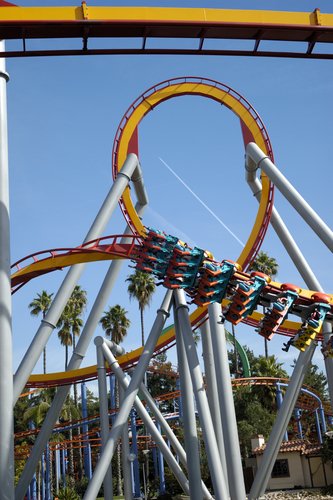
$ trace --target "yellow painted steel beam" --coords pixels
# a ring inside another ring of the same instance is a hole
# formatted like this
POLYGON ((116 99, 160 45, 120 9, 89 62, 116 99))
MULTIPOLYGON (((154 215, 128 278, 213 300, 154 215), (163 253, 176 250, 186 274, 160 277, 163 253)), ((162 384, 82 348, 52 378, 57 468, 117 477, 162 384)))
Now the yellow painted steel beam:
POLYGON ((148 7, 95 7, 83 2, 81 6, 63 7, 0 7, 0 21, 20 22, 41 21, 55 22, 62 21, 72 22, 85 20, 96 21, 129 22, 133 21, 162 22, 187 22, 203 24, 222 23, 275 25, 300 27, 333 26, 333 14, 322 13, 317 9, 313 12, 297 12, 254 10, 239 10, 195 8, 170 8, 148 7))

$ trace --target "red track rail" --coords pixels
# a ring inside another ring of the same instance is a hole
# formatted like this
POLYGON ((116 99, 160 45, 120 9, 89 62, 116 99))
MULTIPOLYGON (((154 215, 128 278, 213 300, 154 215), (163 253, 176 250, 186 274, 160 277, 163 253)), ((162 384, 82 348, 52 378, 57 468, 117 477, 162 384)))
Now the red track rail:
MULTIPOLYGON (((45 261, 51 258, 86 253, 98 253, 118 255, 124 258, 131 258, 135 255, 137 246, 141 245, 142 239, 135 235, 110 235, 92 240, 74 248, 66 248, 66 247, 40 251, 27 256, 14 263, 11 267, 14 273, 34 263, 45 261), (124 244, 120 243, 122 238, 127 238, 130 243, 124 244)), ((61 269, 61 267, 55 267, 55 268, 39 271, 29 273, 22 276, 12 277, 12 291, 14 293, 34 277, 53 271, 57 269, 61 269)))

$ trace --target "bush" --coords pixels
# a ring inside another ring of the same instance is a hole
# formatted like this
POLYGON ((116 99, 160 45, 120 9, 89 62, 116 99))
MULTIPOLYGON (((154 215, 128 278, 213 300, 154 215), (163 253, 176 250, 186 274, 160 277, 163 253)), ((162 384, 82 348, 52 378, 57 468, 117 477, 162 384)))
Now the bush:
POLYGON ((58 498, 60 500, 80 500, 80 496, 78 494, 75 490, 76 489, 67 486, 63 488, 62 487, 59 491, 58 498))

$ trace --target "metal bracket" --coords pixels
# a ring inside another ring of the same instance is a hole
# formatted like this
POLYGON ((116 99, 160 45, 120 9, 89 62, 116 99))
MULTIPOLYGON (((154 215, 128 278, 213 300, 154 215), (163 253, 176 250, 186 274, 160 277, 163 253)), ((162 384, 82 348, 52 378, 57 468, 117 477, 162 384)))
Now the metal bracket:
POLYGON ((322 16, 319 8, 316 8, 313 13, 315 18, 315 21, 316 25, 321 26, 322 24, 322 16))
POLYGON ((82 13, 83 17, 84 20, 88 20, 89 19, 88 12, 88 7, 85 1, 82 1, 81 5, 82 9, 82 13))

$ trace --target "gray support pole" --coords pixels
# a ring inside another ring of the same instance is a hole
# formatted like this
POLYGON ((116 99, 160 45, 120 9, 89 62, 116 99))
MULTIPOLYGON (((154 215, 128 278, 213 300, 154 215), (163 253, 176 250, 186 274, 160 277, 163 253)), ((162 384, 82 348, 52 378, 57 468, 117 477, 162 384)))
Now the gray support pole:
POLYGON ((167 421, 165 419, 148 390, 142 382, 140 387, 140 391, 142 394, 145 401, 151 412, 159 423, 167 438, 170 442, 176 454, 179 455, 180 460, 185 466, 187 469, 187 464, 186 455, 185 451, 178 439, 173 432, 167 421))
MULTIPOLYGON (((309 288, 315 290, 323 290, 318 280, 314 274, 309 264, 282 219, 275 207, 273 208, 270 222, 280 240, 284 246, 287 252, 304 281, 309 288)), ((247 171, 246 174, 246 179, 256 199, 260 202, 262 190, 262 185, 260 181, 256 176, 256 171, 251 172, 247 171)))
MULTIPOLYGON (((192 464, 193 454, 190 454, 191 459, 192 460, 188 461, 185 451, 169 425, 158 408, 149 392, 142 383, 140 389, 143 394, 145 400, 147 405, 156 419, 159 423, 162 429, 166 435, 168 441, 173 448, 180 461, 186 468, 188 471, 189 463, 192 464)), ((208 500, 212 499, 212 496, 207 488, 203 482, 201 482, 201 486, 204 498, 208 500)), ((195 416, 193 412, 194 420, 195 422, 195 416)), ((193 397, 192 399, 192 405, 193 403, 193 397)), ((193 407, 194 410, 194 404, 193 407)), ((198 450, 198 444, 197 447, 198 450)))
POLYGON ((238 434, 230 374, 224 327, 221 322, 222 316, 221 305, 215 302, 208 305, 209 319, 215 365, 217 383, 221 412, 223 423, 223 434, 225 446, 225 450, 228 467, 227 471, 228 475, 230 495, 233 500, 245 500, 246 496, 238 434))
MULTIPOLYGON (((88 348, 97 325, 103 313, 103 310, 118 277, 123 264, 123 260, 114 260, 110 265, 99 292, 80 336, 74 352, 69 362, 67 370, 74 370, 79 368, 88 348)), ((70 385, 59 387, 56 393, 51 406, 45 418, 41 429, 38 435, 34 446, 27 461, 16 488, 16 498, 20 499, 24 497, 27 485, 29 485, 41 455, 44 449, 65 401, 70 390, 70 385)), ((145 207, 137 204, 136 209, 140 216, 143 212, 145 207)), ((131 230, 127 228, 124 234, 131 234, 131 230)), ((125 236, 120 242, 125 243, 128 241, 125 236)))
POLYGON ((192 381, 193 389, 195 395, 200 422, 202 427, 206 450, 216 500, 228 498, 226 475, 222 468, 213 425, 206 396, 202 374, 190 323, 187 304, 183 290, 175 290, 174 294, 176 305, 176 318, 178 318, 189 366, 192 381))
MULTIPOLYGON (((100 337, 95 338, 97 361, 98 387, 99 399, 100 420, 101 432, 101 450, 103 451, 107 442, 109 431, 109 418, 108 403, 107 386, 106 375, 105 360, 101 346, 100 337)), ((112 470, 111 461, 106 472, 103 483, 104 487, 104 496, 105 500, 113 500, 112 470)))
POLYGON ((276 166, 272 162, 255 143, 249 143, 246 148, 246 168, 250 171, 255 170, 260 167, 267 175, 274 184, 300 215, 303 219, 313 230, 328 248, 333 252, 333 233, 327 225, 310 206, 287 179, 283 176, 276 166))
MULTIPOLYGON (((63 282, 38 330, 16 372, 14 379, 14 403, 16 402, 24 387, 50 336, 55 328, 61 314, 74 288, 84 269, 85 264, 76 264, 70 268, 63 282)), ((138 163, 136 155, 130 154, 127 158, 92 225, 84 241, 88 242, 100 236, 105 228, 124 190, 127 186, 138 163)))
POLYGON ((325 434, 327 431, 327 429, 325 417, 325 412, 321 401, 320 403, 319 410, 320 418, 321 422, 322 434, 325 434))
MULTIPOLYGON (((279 410, 281 407, 283 403, 283 397, 280 384, 279 382, 276 382, 276 399, 277 409, 279 410)), ((286 441, 288 441, 288 431, 286 430, 284 434, 283 440, 286 441)))
POLYGON ((168 291, 163 301, 161 308, 157 311, 157 315, 151 331, 144 347, 143 352, 138 363, 128 388, 125 393, 125 401, 123 405, 120 409, 109 436, 107 444, 101 455, 100 459, 96 467, 91 480, 84 496, 84 500, 93 500, 96 498, 109 464, 113 455, 116 444, 121 434, 122 428, 127 419, 132 406, 138 391, 139 387, 154 351, 154 347, 163 328, 166 320, 169 315, 169 310, 171 302, 172 292, 168 291))
MULTIPOLYGON (((122 436, 122 462, 124 481, 124 495, 126 500, 133 500, 132 487, 132 480, 131 467, 131 463, 129 459, 130 455, 130 451, 128 429, 128 425, 125 424, 123 427, 122 436)), ((119 388, 120 404, 121 406, 124 399, 124 390, 120 383, 119 388)))
MULTIPOLYGON (((156 444, 158 446, 183 490, 187 495, 189 492, 189 487, 188 482, 185 476, 171 452, 144 406, 141 402, 138 396, 135 396, 134 405, 143 422, 156 444)), ((125 375, 113 355, 108 348, 106 341, 102 345, 104 355, 112 369, 119 383, 126 390, 130 383, 130 378, 125 375)), ((124 394, 123 404, 126 404, 126 398, 124 394)), ((140 386, 144 385, 142 382, 140 386)))
MULTIPOLYGON (((303 279, 309 289, 325 292, 324 291, 319 281, 313 272, 309 264, 279 214, 277 210, 273 207, 271 219, 271 223, 276 233, 303 279)), ((247 181, 252 191, 260 203, 262 186, 257 176, 255 171, 246 171, 246 177, 247 181)), ((333 358, 325 358, 324 360, 327 377, 331 406, 333 407, 333 358)), ((324 322, 323 327, 323 334, 325 345, 328 341, 332 332, 332 325, 328 322, 324 322)))
POLYGON ((184 432, 186 455, 192 458, 188 462, 188 470, 190 489, 190 497, 194 500, 201 500, 203 497, 201 486, 201 474, 199 452, 199 443, 197 433, 197 428, 192 383, 184 345, 178 319, 175 317, 176 346, 177 348, 178 366, 182 403, 182 413, 183 411, 182 425, 184 432))
POLYGON ((270 435, 270 437, 263 455, 263 458, 257 472, 248 499, 257 499, 264 494, 277 456, 289 421, 297 400, 300 389, 302 385, 306 369, 312 358, 316 346, 313 342, 306 351, 300 353, 297 361, 280 410, 278 413, 270 435))
MULTIPOLYGON (((0 457, 0 478, 1 490, 0 499, 14 499, 14 468, 13 433, 13 413, 12 409, 13 391, 12 339, 12 312, 10 266, 10 230, 9 197, 8 150, 7 117, 7 106, 6 85, 9 77, 6 72, 5 59, 0 57, 0 333, 0 434, 1 438, 0 457)), ((0 52, 5 51, 5 42, 0 40, 0 52)))
MULTIPOLYGON (((55 452, 55 469, 56 481, 56 485, 55 492, 57 496, 59 492, 59 486, 60 468, 60 449, 57 448, 59 447, 56 447, 55 452)), ((35 498, 32 499, 35 500, 35 498)))
MULTIPOLYGON (((163 416, 145 385, 141 382, 140 390, 147 405, 165 433, 168 441, 172 446, 175 452, 187 470, 188 466, 186 455, 183 448, 167 422, 163 416)), ((119 382, 124 388, 128 387, 130 379, 129 375, 125 375, 112 353, 107 352, 105 355, 113 370, 119 382)), ((154 440, 158 436, 154 427, 152 428, 153 422, 138 397, 136 397, 134 404, 143 421, 147 421, 147 428, 152 435, 154 440)), ((212 500, 212 496, 202 481, 198 487, 201 487, 203 492, 204 498, 208 500, 212 500)), ((183 481, 182 485, 188 490, 187 481, 185 477, 181 476, 183 481)), ((160 443, 165 441, 161 437, 156 444, 160 447, 160 443)), ((194 422, 195 424, 195 418, 193 400, 192 396, 193 414, 194 422)), ((104 342, 109 348, 111 343, 104 339, 104 342)), ((193 455, 192 453, 188 456, 191 456, 190 464, 192 465, 193 455)), ((199 465, 199 478, 200 476, 200 462, 199 465)), ((196 449, 198 452, 198 443, 196 449)), ((178 471, 178 465, 175 470, 178 471)), ((173 460, 171 465, 174 466, 173 460)), ((186 430, 186 426, 184 426, 185 432, 186 430)), ((170 456, 168 452, 166 456, 170 456)), ((163 445, 163 450, 166 448, 163 445)), ((196 431, 196 426, 194 428, 196 431)))
MULTIPOLYGON (((228 470, 225 452, 225 446, 223 436, 223 420, 222 422, 220 407, 216 377, 216 369, 215 365, 210 326, 208 320, 200 327, 201 335, 202 347, 206 381, 206 389, 208 401, 213 422, 222 465, 224 472, 228 470)), ((229 485, 227 485, 228 489, 229 491, 229 485)))

